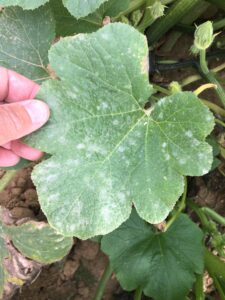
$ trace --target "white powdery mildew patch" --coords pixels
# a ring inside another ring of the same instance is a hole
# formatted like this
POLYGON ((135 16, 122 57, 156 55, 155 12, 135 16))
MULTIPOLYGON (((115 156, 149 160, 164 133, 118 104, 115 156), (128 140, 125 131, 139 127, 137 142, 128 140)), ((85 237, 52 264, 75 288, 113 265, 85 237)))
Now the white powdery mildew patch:
POLYGON ((58 201, 60 197, 59 193, 51 193, 48 197, 47 199, 49 203, 50 202, 58 201))
POLYGON ((118 124, 120 123, 118 119, 114 119, 112 123, 114 126, 120 125, 118 124))
POLYGON ((186 163, 186 159, 182 158, 183 159, 179 159, 179 163, 180 165, 184 165, 186 163))
POLYGON ((125 147, 123 146, 119 146, 118 148, 118 152, 123 153, 125 151, 125 147))
POLYGON ((193 135, 192 131, 189 130, 185 132, 185 136, 190 138, 194 136, 193 135))
POLYGON ((58 179, 58 174, 51 174, 47 176, 46 177, 45 179, 47 183, 51 183, 58 179))
POLYGON ((166 153, 165 156, 165 160, 168 161, 169 161, 171 157, 170 158, 170 154, 166 153))
POLYGON ((116 195, 116 196, 120 203, 122 203, 126 202, 126 194, 122 192, 118 192, 116 195))
POLYGON ((85 149, 85 144, 81 143, 76 146, 76 147, 78 150, 82 150, 85 149))

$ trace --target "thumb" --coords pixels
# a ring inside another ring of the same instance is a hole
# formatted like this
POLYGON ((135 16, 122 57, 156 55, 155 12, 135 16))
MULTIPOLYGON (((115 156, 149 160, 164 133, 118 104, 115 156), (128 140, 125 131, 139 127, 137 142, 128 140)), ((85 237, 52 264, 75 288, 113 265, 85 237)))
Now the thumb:
POLYGON ((6 104, 0 105, 0 146, 10 141, 18 139, 38 129, 47 122, 50 113, 48 106, 44 102, 37 100, 25 100, 27 101, 15 102, 17 103, 6 104))

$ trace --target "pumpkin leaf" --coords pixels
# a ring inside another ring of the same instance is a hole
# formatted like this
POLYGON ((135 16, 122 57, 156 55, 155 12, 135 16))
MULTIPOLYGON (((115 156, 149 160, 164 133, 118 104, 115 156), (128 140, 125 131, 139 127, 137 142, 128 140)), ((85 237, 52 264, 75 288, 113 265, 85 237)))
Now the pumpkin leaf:
POLYGON ((157 300, 165 299, 170 300, 177 300, 184 299, 186 294, 190 290, 195 279, 195 273, 200 274, 203 272, 203 245, 202 241, 203 235, 200 229, 189 219, 187 215, 181 215, 169 228, 166 232, 158 232, 149 224, 142 220, 134 210, 131 215, 130 219, 120 226, 118 229, 102 238, 102 249, 109 257, 111 265, 115 273, 117 278, 124 289, 130 291, 137 289, 138 287, 142 287, 145 295, 153 298, 157 300))
POLYGON ((140 216, 151 223, 158 223, 165 219, 182 193, 184 185, 183 175, 198 176, 205 174, 210 170, 212 162, 212 149, 204 140, 214 127, 213 115, 192 92, 179 93, 162 99, 149 110, 145 110, 145 105, 154 91, 148 80, 148 46, 144 36, 128 25, 116 23, 106 26, 95 33, 63 39, 50 49, 50 62, 61 81, 51 80, 44 83, 39 96, 47 102, 51 109, 52 113, 49 123, 25 141, 53 156, 35 167, 32 177, 37 189, 41 206, 50 224, 65 236, 77 236, 84 239, 111 232, 127 219, 131 212, 132 204, 134 204, 140 216))
POLYGON ((85 0, 87 1, 79 0, 62 0, 64 5, 69 11, 72 15, 78 19, 86 16, 92 13, 98 9, 102 4, 107 2, 109 0, 85 0))
POLYGON ((131 0, 125 0, 121 1, 115 0, 109 0, 101 5, 96 11, 92 13, 85 17, 78 19, 71 15, 64 5, 63 6, 62 0, 50 0, 50 4, 54 14, 56 22, 56 29, 57 35, 64 36, 72 35, 76 33, 90 33, 95 31, 99 29, 103 26, 103 21, 106 16, 113 17, 117 16, 121 12, 126 10, 129 6, 131 0))
POLYGON ((24 9, 34 9, 39 7, 43 5, 49 1, 47 0, 0 0, 0 5, 5 6, 3 7, 14 6, 19 6, 23 8, 24 9))

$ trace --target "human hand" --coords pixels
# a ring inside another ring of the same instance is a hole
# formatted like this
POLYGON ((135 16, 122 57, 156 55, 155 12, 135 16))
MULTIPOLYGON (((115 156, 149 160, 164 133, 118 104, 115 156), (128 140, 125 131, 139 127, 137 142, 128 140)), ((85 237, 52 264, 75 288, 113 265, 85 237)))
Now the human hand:
POLYGON ((42 157, 43 153, 36 149, 22 143, 19 139, 24 136, 38 129, 46 123, 50 114, 48 106, 44 102, 37 100, 32 100, 36 95, 39 90, 39 86, 32 81, 13 71, 0 67, 0 167, 7 167, 15 165, 20 161, 20 158, 24 158, 30 160, 36 160, 42 157))

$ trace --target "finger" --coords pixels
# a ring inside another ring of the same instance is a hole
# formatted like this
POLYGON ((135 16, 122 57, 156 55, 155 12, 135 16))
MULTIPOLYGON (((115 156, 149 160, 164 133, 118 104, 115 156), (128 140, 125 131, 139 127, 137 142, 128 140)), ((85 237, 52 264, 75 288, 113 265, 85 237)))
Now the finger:
POLYGON ((11 150, 11 142, 7 143, 3 145, 1 146, 6 149, 11 150))
POLYGON ((17 155, 25 159, 33 161, 40 159, 43 155, 43 152, 42 152, 27 145, 22 143, 21 141, 17 140, 12 142, 11 143, 11 150, 17 155))
POLYGON ((7 68, 0 67, 0 80, 1 84, 0 93, 0 101, 12 102, 16 102, 28 99, 33 99, 36 95, 40 88, 37 84, 25 77, 11 70, 5 69, 7 68))
POLYGON ((46 123, 49 117, 50 112, 48 106, 44 102, 37 100, 27 100, 22 102, 0 105, 0 145, 3 145, 9 142, 20 138, 38 129, 46 123))
POLYGON ((0 147, 0 167, 10 167, 16 165, 20 160, 19 156, 15 154, 11 151, 0 147))

